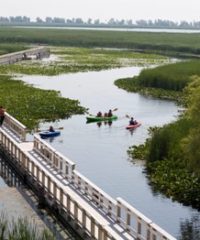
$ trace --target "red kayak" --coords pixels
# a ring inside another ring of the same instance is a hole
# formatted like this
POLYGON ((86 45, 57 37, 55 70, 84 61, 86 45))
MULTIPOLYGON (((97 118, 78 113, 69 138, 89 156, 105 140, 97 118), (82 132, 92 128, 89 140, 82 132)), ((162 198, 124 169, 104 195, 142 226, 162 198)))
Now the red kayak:
POLYGON ((128 125, 126 128, 126 129, 131 130, 135 129, 140 126, 141 126, 141 123, 139 123, 132 125, 128 125))

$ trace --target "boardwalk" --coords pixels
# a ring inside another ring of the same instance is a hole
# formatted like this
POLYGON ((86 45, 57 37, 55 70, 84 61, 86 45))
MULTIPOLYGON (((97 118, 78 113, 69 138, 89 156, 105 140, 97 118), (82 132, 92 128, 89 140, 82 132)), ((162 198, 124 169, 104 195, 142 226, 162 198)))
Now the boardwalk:
POLYGON ((162 229, 156 224, 141 213, 121 198, 113 199, 97 186, 75 169, 76 167, 75 163, 60 153, 36 134, 34 136, 34 141, 30 142, 26 142, 26 127, 7 113, 3 127, 0 128, 0 147, 9 154, 13 162, 21 171, 25 179, 33 181, 35 185, 40 191, 40 197, 47 203, 49 207, 53 207, 64 220, 70 223, 73 228, 85 239, 111 240, 132 240, 136 239, 141 240, 175 240, 175 238, 162 229))
POLYGON ((33 48, 17 52, 7 54, 0 56, 0 64, 11 64, 19 61, 26 60, 30 59, 32 56, 35 56, 35 58, 41 58, 47 56, 49 56, 49 49, 45 47, 41 46, 39 47, 33 48))

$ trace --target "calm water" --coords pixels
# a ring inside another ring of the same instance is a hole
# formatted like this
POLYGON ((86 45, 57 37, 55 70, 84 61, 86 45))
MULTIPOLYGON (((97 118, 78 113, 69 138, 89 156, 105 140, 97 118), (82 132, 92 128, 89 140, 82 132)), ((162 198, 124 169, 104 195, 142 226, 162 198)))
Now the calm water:
MULTIPOLYGON (((98 72, 78 73, 50 77, 38 76, 26 76, 22 77, 23 81, 33 84, 39 88, 60 90, 62 96, 80 100, 80 104, 88 108, 90 113, 96 113, 100 110, 104 112, 110 109, 119 108, 116 112, 119 118, 117 121, 113 121, 111 126, 103 124, 99 127, 96 123, 86 124, 86 116, 74 116, 69 119, 52 124, 56 127, 64 127, 60 137, 50 140, 51 144, 77 164, 76 169, 86 176, 113 197, 122 197, 148 217, 176 237, 180 235, 180 225, 194 223, 193 219, 198 216, 198 212, 189 207, 182 206, 181 204, 172 201, 159 194, 153 193, 143 172, 144 168, 141 162, 131 163, 128 158, 127 151, 128 147, 132 145, 137 145, 144 142, 148 135, 147 129, 151 126, 161 126, 176 119, 178 113, 178 109, 174 102, 157 100, 151 98, 147 98, 135 93, 129 93, 114 86, 113 81, 119 78, 126 77, 130 77, 139 73, 142 68, 136 67, 132 67, 98 72), (133 116, 143 125, 132 133, 125 129, 129 120, 125 115, 133 116)), ((44 124, 43 127, 47 127, 50 124, 44 124)))
POLYGON ((158 32, 175 33, 200 33, 200 30, 198 29, 176 29, 152 28, 117 28, 99 27, 68 27, 62 26, 64 27, 52 26, 19 26, 13 28, 26 28, 47 29, 59 29, 64 30, 68 29, 79 30, 86 30, 109 31, 113 31, 138 32, 158 32))

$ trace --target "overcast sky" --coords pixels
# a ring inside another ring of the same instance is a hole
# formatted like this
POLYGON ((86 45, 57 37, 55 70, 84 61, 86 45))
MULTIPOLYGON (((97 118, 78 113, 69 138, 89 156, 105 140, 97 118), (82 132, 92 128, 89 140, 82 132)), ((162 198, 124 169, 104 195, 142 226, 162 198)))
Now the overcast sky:
POLYGON ((196 21, 200 21, 200 0, 0 0, 1 2, 0 12, 0 16, 26 16, 35 19, 36 17, 40 17, 44 19, 48 16, 50 17, 75 18, 80 17, 85 20, 89 18, 95 19, 99 19, 103 21, 109 20, 110 18, 121 19, 130 19, 134 20, 143 19, 149 19, 154 20, 159 18, 164 19, 176 21, 184 20, 191 21, 195 20, 196 21))

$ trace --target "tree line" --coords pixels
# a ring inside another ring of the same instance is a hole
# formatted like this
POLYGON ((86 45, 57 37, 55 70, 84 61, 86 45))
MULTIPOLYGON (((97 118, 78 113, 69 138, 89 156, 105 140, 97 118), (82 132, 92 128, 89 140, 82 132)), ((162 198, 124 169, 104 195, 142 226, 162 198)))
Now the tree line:
POLYGON ((145 20, 143 19, 134 21, 131 19, 125 20, 127 19, 118 19, 110 18, 107 22, 103 22, 99 19, 93 19, 89 18, 86 20, 81 19, 83 18, 70 18, 72 19, 66 18, 68 19, 57 17, 47 17, 44 19, 38 17, 34 20, 31 20, 29 17, 25 16, 18 16, 2 17, 1 15, 0 20, 0 24, 3 25, 17 25, 15 24, 22 25, 55 25, 74 26, 105 27, 116 27, 149 28, 168 28, 175 29, 173 28, 186 29, 200 29, 200 21, 194 21, 190 22, 186 21, 175 22, 170 20, 164 20, 160 19, 152 20, 145 20))

